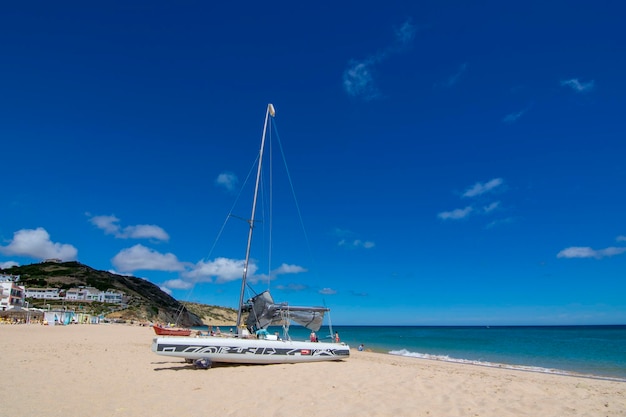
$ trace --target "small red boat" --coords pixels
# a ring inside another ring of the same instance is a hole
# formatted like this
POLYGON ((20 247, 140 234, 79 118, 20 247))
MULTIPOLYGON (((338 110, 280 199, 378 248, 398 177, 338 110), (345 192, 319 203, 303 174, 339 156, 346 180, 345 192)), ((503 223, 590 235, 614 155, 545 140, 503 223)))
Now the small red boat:
POLYGON ((188 329, 169 327, 165 327, 158 324, 154 324, 153 327, 156 334, 162 336, 190 336, 192 330, 188 329))

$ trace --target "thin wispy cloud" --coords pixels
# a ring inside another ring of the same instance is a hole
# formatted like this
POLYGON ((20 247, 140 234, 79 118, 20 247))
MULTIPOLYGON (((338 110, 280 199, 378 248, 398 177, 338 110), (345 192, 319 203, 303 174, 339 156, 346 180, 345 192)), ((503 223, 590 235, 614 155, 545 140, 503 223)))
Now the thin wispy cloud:
POLYGON ((620 242, 618 241, 626 241, 626 235, 621 235, 617 237, 616 240, 616 241, 620 242))
POLYGON ((113 215, 102 215, 98 216, 91 216, 89 221, 98 228, 109 234, 121 239, 155 239, 161 241, 169 241, 169 236, 165 230, 156 225, 133 225, 122 228, 119 223, 120 219, 113 215))
POLYGON ((398 45, 403 46, 409 44, 414 40, 417 28, 415 25, 414 26, 409 18, 403 24, 396 28, 394 28, 395 38, 396 36, 396 41, 398 45))
POLYGON ((352 249, 361 248, 366 249, 370 249, 375 247, 375 242, 368 240, 363 240, 357 237, 357 234, 351 231, 343 229, 336 228, 333 232, 334 235, 340 238, 338 242, 338 246, 347 248, 352 249))
POLYGON ((493 202, 488 205, 483 207, 482 210, 485 213, 489 213, 493 211, 498 209, 500 206, 500 201, 495 201, 497 202, 493 202))
POLYGON ((523 109, 523 110, 516 112, 507 114, 502 120, 505 123, 513 123, 517 121, 519 119, 526 113, 527 109, 523 109))
POLYGON ((515 222, 515 218, 510 217, 509 218, 499 219, 493 221, 486 225, 486 229, 491 229, 497 227, 501 225, 508 224, 515 222))
POLYGON ((477 182, 474 185, 470 187, 463 193, 462 197, 475 197, 492 191, 503 184, 504 182, 502 178, 495 178, 484 183, 477 182))
POLYGON ((319 290, 318 293, 324 295, 333 295, 337 294, 337 291, 331 288, 323 288, 319 290))
POLYGON ((21 256, 41 260, 56 258, 65 261, 76 260, 78 251, 73 245, 53 242, 48 232, 42 226, 35 229, 23 229, 14 233, 13 238, 6 246, 0 246, 0 253, 9 256, 21 256))
POLYGON ((374 247, 375 243, 371 241, 363 241, 359 239, 349 240, 343 239, 338 242, 339 247, 340 246, 352 248, 361 248, 370 249, 374 247))
MULTIPOLYGON (((498 210, 501 206, 501 201, 491 201, 486 204, 480 205, 477 203, 471 204, 463 208, 458 208, 453 210, 440 212, 436 216, 443 220, 461 220, 475 214, 481 214, 485 215, 490 214, 498 210)), ((461 196, 461 198, 475 198, 489 193, 504 185, 504 180, 501 178, 494 178, 484 183, 478 182, 466 189, 461 196)))
POLYGON ((619 255, 626 252, 626 247, 610 247, 603 249, 596 250, 590 247, 570 247, 561 251, 557 254, 557 258, 591 258, 600 259, 614 256, 619 255))
POLYGON ((228 172, 224 172, 219 174, 215 181, 216 185, 224 188, 229 191, 235 190, 239 182, 238 178, 235 174, 228 172))
POLYGON ((281 291, 288 292, 300 292, 309 290, 309 287, 303 284, 290 283, 286 285, 276 285, 275 288, 281 291))
POLYGON ((347 94, 351 96, 360 98, 367 101, 375 99, 381 96, 375 82, 375 75, 376 67, 389 58, 390 55, 401 53, 414 39, 417 27, 408 20, 394 30, 395 38, 393 43, 382 51, 360 60, 352 59, 343 74, 343 87, 347 94))
POLYGON ((370 60, 370 61, 350 61, 350 67, 344 71, 343 80, 344 89, 350 96, 359 97, 367 101, 377 98, 380 94, 374 82, 373 73, 372 75, 373 68, 372 67, 374 62, 370 60))
POLYGON ((577 78, 573 78, 566 80, 561 80, 560 82, 561 86, 568 87, 575 91, 575 92, 580 93, 589 92, 593 90, 595 86, 594 80, 587 82, 582 82, 577 78))
POLYGON ((466 207, 461 209, 455 209, 451 211, 446 211, 438 213, 437 217, 444 220, 457 220, 462 219, 468 217, 472 213, 473 209, 470 205, 466 207))
POLYGON ((451 87, 452 87, 457 84, 460 80, 463 74, 466 72, 468 65, 467 63, 463 63, 459 68, 456 73, 449 77, 446 83, 446 86, 451 87))

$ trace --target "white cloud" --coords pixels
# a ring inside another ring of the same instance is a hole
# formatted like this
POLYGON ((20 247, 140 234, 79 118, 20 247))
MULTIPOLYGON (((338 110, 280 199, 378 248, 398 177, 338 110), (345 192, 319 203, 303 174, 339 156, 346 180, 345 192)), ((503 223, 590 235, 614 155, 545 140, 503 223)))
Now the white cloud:
POLYGON ((390 54, 400 52, 413 41, 417 29, 409 19, 397 28, 394 29, 395 39, 394 43, 378 53, 361 60, 350 60, 348 67, 343 74, 343 85, 346 92, 351 96, 358 97, 367 100, 372 100, 381 96, 375 84, 374 76, 375 66, 386 60, 390 54))
POLYGON ((296 265, 291 265, 283 263, 283 264, 274 270, 272 272, 272 276, 275 276, 285 274, 293 274, 305 272, 307 271, 306 269, 300 266, 296 265))
POLYGON ((621 235, 617 237, 616 240, 617 241, 626 241, 626 237, 625 235, 621 235))
POLYGON ((165 241, 169 241, 169 236, 161 227, 154 225, 137 225, 133 226, 128 226, 124 228, 122 235, 125 237, 137 239, 155 239, 165 241))
MULTIPOLYGON (((133 276, 133 274, 129 273, 123 273, 119 272, 114 269, 108 269, 107 272, 118 275, 125 276, 133 276)), ((145 279, 144 277, 143 279, 145 279)))
POLYGON ((484 183, 478 182, 472 186, 467 190, 463 193, 462 197, 475 197, 484 194, 493 190, 497 187, 503 184, 503 178, 496 178, 484 183))
MULTIPOLYGON (((229 259, 221 257, 211 261, 200 261, 193 266, 192 270, 184 273, 184 277, 196 282, 211 282, 214 280, 218 283, 228 282, 242 278, 244 265, 244 260, 229 259)), ((257 269, 257 265, 252 261, 248 264, 248 276, 254 275, 257 269)))
POLYGON ((359 239, 355 237, 357 234, 349 230, 335 228, 333 232, 336 236, 341 238, 337 245, 350 248, 359 248, 370 249, 376 246, 373 241, 359 239))
POLYGON ((164 241, 169 241, 169 236, 165 230, 158 226, 154 225, 132 225, 123 228, 118 224, 120 220, 114 215, 104 215, 100 216, 92 216, 89 221, 107 234, 113 235, 117 238, 126 239, 154 239, 164 241))
POLYGON ((17 262, 13 261, 7 261, 5 262, 0 262, 0 269, 8 269, 14 266, 19 266, 19 264, 17 262))
POLYGON ((470 215, 470 214, 473 210, 472 206, 468 206, 462 209, 456 209, 451 211, 443 212, 438 213, 438 217, 444 220, 453 219, 451 220, 456 220, 464 218, 470 215))
MULTIPOLYGON (((439 212, 436 216, 444 220, 457 220, 462 219, 474 214, 490 214, 500 208, 500 201, 495 201, 481 207, 477 204, 472 204, 463 208, 460 208, 450 211, 439 212)), ((461 196, 462 197, 474 198, 490 192, 504 184, 504 180, 501 178, 495 178, 483 183, 477 182, 466 190, 461 196)))
POLYGON ((592 91, 594 88, 594 80, 588 81, 590 82, 584 83, 580 82, 577 78, 567 80, 563 80, 560 82, 561 86, 571 87, 575 92, 582 93, 592 91))
POLYGON ((0 246, 0 252, 7 255, 23 256, 42 260, 46 259, 55 258, 61 259, 65 261, 75 260, 77 256, 77 249, 73 246, 69 244, 54 243, 50 240, 50 236, 44 228, 40 227, 36 229, 23 229, 14 233, 13 240, 6 246, 0 246))
POLYGON ((119 220, 116 216, 113 215, 109 216, 103 215, 101 216, 94 216, 89 219, 90 222, 100 229, 105 231, 106 234, 111 234, 115 235, 115 234, 119 233, 120 227, 118 224, 119 220))
POLYGON ((224 188, 229 191, 234 191, 237 186, 239 181, 237 176, 235 174, 228 172, 224 172, 219 174, 214 183, 219 186, 224 188))
POLYGON ((174 280, 169 280, 163 283, 162 286, 167 288, 170 289, 189 289, 193 287, 193 283, 179 279, 172 279, 174 280))
POLYGON ((319 290, 319 294, 326 295, 333 295, 337 293, 337 291, 332 289, 333 288, 321 288, 323 289, 319 290))
POLYGON ((557 254, 557 258, 591 258, 600 259, 605 257, 609 257, 621 254, 626 252, 626 247, 610 247, 603 249, 595 250, 590 247, 570 247, 561 251, 557 254))
POLYGON ((171 253, 163 254, 139 244, 129 248, 125 249, 119 252, 112 260, 113 265, 119 270, 123 272, 130 272, 138 270, 178 271, 184 271, 184 264, 178 260, 176 256, 171 253))
MULTIPOLYGON (((241 279, 243 275, 244 260, 232 259, 220 257, 212 261, 201 261, 194 265, 190 271, 183 273, 183 278, 194 283, 199 282, 206 282, 225 283, 241 279)), ((258 268, 254 260, 250 260, 248 267, 247 280, 252 283, 274 279, 279 275, 300 273, 308 271, 304 268, 297 265, 283 264, 277 268, 270 272, 270 276, 263 274, 257 274, 258 268)))
POLYGON ((350 240, 344 239, 343 239, 338 242, 338 246, 342 246, 352 248, 359 248, 370 249, 374 247, 375 247, 375 243, 371 241, 363 241, 359 239, 350 240))

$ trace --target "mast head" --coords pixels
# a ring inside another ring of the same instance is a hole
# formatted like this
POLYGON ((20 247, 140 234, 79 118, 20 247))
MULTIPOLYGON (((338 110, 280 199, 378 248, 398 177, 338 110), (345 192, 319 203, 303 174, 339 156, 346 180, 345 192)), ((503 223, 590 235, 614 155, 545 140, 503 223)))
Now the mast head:
POLYGON ((268 106, 268 110, 269 114, 273 117, 275 117, 275 110, 273 104, 269 103, 268 106))

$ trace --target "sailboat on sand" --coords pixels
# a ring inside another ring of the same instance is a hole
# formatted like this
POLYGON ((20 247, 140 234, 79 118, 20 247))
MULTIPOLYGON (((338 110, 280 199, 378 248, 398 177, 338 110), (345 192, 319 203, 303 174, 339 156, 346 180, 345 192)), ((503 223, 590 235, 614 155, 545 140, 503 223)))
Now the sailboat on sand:
POLYGON ((250 255, 265 143, 268 124, 275 115, 273 104, 268 104, 266 112, 258 160, 257 174, 248 235, 236 326, 238 332, 231 336, 163 337, 154 337, 151 350, 159 355, 184 358, 188 362, 202 368, 208 368, 214 362, 258 364, 293 363, 342 360, 349 357, 350 347, 344 343, 334 342, 301 341, 293 340, 286 333, 284 338, 269 334, 267 328, 272 325, 284 325, 292 320, 316 333, 321 327, 325 313, 330 310, 325 307, 304 307, 292 306, 287 303, 275 303, 269 291, 265 291, 244 302, 244 298, 250 255), (244 313, 248 313, 244 326, 243 321, 244 313))
MULTIPOLYGON (((153 323, 153 329, 157 335, 166 336, 191 336, 192 329, 179 327, 171 324, 165 325, 158 323, 153 323)), ((181 303, 176 319, 176 323, 177 325, 183 312, 184 312, 185 306, 181 303)))

